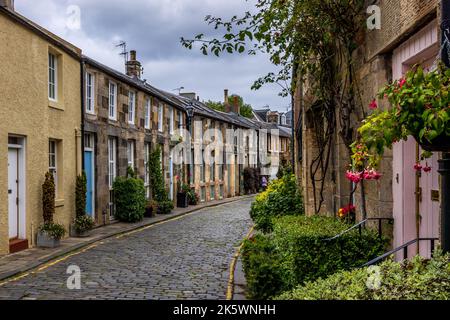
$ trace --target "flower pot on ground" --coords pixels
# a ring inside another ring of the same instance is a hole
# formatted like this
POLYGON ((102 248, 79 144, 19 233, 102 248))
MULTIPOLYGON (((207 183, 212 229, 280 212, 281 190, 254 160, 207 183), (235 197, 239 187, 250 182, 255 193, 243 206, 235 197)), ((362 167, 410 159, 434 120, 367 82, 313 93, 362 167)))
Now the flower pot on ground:
POLYGON ((189 205, 198 205, 198 204, 200 201, 200 197, 198 193, 197 193, 193 190, 191 190, 188 194, 189 205))
POLYGON ((162 201, 158 203, 158 214, 162 214, 162 215, 166 214, 170 214, 174 208, 173 202, 169 200, 165 200, 167 201, 162 201))
POLYGON ((189 203, 188 194, 183 192, 178 192, 177 195, 177 207, 180 208, 187 208, 189 203))
POLYGON ((61 238, 65 235, 65 230, 63 226, 58 224, 52 223, 47 223, 40 227, 37 236, 37 243, 38 247, 49 248, 54 248, 59 246, 61 238))
POLYGON ((431 142, 430 142, 426 140, 421 142, 420 140, 415 137, 416 141, 419 143, 423 150, 430 152, 450 152, 450 136, 444 135, 446 134, 441 134, 441 135, 437 137, 431 142))
POLYGON ((158 210, 158 204, 156 201, 152 200, 147 203, 145 214, 144 216, 147 218, 155 217, 158 210))
POLYGON ((71 224, 70 229, 70 235, 73 237, 78 237, 82 238, 91 236, 91 231, 94 227, 95 225, 95 221, 90 216, 84 215, 76 218, 73 224, 71 224))

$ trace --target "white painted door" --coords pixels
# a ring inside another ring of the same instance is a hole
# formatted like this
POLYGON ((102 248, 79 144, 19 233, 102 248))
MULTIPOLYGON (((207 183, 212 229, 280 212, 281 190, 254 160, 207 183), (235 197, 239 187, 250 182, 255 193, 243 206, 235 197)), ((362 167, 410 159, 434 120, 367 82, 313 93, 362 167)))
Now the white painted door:
POLYGON ((8 193, 9 213, 8 217, 9 225, 9 238, 11 239, 18 238, 19 234, 19 218, 18 195, 18 157, 18 149, 8 148, 8 193))

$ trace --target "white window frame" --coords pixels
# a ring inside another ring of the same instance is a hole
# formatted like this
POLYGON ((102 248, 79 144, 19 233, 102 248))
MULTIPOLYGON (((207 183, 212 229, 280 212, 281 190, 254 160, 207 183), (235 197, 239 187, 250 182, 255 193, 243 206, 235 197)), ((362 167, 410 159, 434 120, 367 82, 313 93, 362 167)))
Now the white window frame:
POLYGON ((109 83, 109 119, 112 120, 116 121, 117 119, 117 84, 111 81, 109 83), (112 88, 114 88, 114 92, 112 92, 112 88))
POLYGON ((131 167, 134 171, 135 169, 135 158, 134 154, 135 150, 135 141, 131 140, 128 140, 127 143, 127 155, 128 167, 131 167))
POLYGON ((95 75, 92 73, 87 72, 86 75, 86 113, 93 114, 95 113, 95 75))
POLYGON ((164 117, 163 118, 164 109, 162 104, 159 104, 158 109, 158 130, 159 132, 163 132, 164 125, 163 121, 164 117))
POLYGON ((48 96, 49 100, 53 101, 57 101, 58 99, 58 58, 56 54, 49 52, 48 55, 48 96), (53 94, 54 94, 52 97, 52 87, 54 91, 53 94))
POLYGON ((135 119, 136 101, 136 93, 133 91, 129 91, 129 95, 128 114, 128 123, 131 124, 135 124, 135 119))
POLYGON ((117 176, 117 141, 115 137, 109 137, 108 140, 108 177, 109 187, 111 191, 113 186, 114 181, 117 176))
POLYGON ((150 129, 151 119, 151 99, 149 98, 146 99, 145 114, 145 129, 150 129))
POLYGON ((57 156, 58 144, 56 140, 49 140, 49 172, 53 175, 55 186, 55 193, 57 196, 58 184, 58 160, 57 156))
POLYGON ((183 137, 184 137, 184 130, 183 115, 182 111, 178 111, 178 116, 179 126, 180 136, 183 137))
POLYGON ((174 132, 174 109, 171 105, 169 108, 169 133, 172 135, 174 132))

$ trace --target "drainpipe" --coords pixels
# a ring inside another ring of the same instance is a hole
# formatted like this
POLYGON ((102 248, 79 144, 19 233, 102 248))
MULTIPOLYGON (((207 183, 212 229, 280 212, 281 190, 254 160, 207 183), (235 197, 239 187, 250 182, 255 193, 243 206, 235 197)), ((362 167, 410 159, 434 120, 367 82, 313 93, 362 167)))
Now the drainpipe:
MULTIPOLYGON (((443 153, 442 159, 439 162, 439 172, 441 176, 441 240, 442 250, 446 253, 450 252, 450 153, 443 153)), ((450 45, 447 41, 450 37, 450 0, 442 0, 441 3, 441 58, 444 64, 448 67, 450 67, 450 56, 449 58, 450 45)))
POLYGON ((84 156, 84 147, 85 149, 84 140, 85 128, 84 124, 85 120, 85 90, 84 92, 85 84, 85 62, 84 58, 81 58, 80 67, 80 73, 81 77, 80 81, 81 85, 80 91, 81 97, 81 157, 82 171, 86 170, 85 169, 84 156))

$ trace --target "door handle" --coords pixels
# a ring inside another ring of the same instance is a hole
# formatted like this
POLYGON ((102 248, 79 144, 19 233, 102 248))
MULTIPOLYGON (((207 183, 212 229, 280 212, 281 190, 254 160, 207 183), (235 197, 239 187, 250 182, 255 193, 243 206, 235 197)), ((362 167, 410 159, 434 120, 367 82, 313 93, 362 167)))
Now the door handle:
POLYGON ((12 190, 10 189, 8 189, 8 194, 12 194, 12 190))

